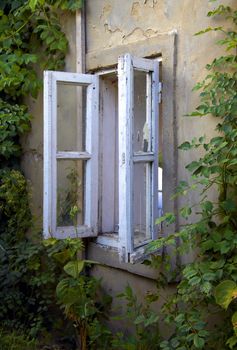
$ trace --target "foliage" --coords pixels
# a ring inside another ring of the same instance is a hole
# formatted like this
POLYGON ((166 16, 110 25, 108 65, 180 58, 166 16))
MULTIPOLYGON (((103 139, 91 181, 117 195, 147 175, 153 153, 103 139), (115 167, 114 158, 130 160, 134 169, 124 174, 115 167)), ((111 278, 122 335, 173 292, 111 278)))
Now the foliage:
POLYGON ((20 238, 24 237, 25 233, 28 229, 32 223, 31 218, 29 207, 27 189, 27 183, 24 177, 18 170, 4 168, 6 169, 0 170, 0 216, 1 220, 0 233, 1 233, 0 240, 2 239, 8 242, 14 242, 20 238))
MULTIPOLYGON (((223 280, 215 289, 215 295, 216 303, 218 304, 226 310, 231 303, 236 299, 237 295, 237 286, 236 282, 229 280, 223 280)), ((231 349, 232 348, 237 344, 237 311, 234 311, 231 318, 234 334, 231 338, 228 339, 227 343, 231 349)))
POLYGON ((125 289, 125 291, 118 296, 126 301, 127 307, 125 314, 116 318, 119 320, 124 319, 128 325, 129 324, 134 326, 134 330, 132 331, 132 335, 126 335, 122 333, 118 333, 114 335, 112 344, 114 349, 119 350, 145 350, 147 349, 152 350, 159 349, 159 345, 161 337, 160 336, 158 320, 159 320, 159 316, 151 309, 151 304, 157 299, 151 298, 149 292, 147 295, 143 303, 139 303, 130 286, 128 285, 125 289))
MULTIPOLYGON (((29 334, 31 338, 38 335, 50 337, 50 331, 53 327, 56 333, 58 328, 65 329, 61 311, 56 305, 55 292, 56 285, 61 275, 61 271, 56 262, 52 257, 53 253, 65 249, 67 242, 61 242, 52 247, 45 248, 39 240, 33 241, 28 233, 29 228, 34 233, 32 216, 29 207, 28 188, 26 180, 20 169, 20 158, 22 151, 20 144, 20 137, 30 130, 30 123, 31 117, 24 102, 23 97, 31 95, 35 98, 42 85, 41 79, 37 78, 41 69, 59 69, 63 67, 65 54, 68 48, 67 40, 61 28, 59 15, 61 10, 75 10, 83 6, 81 1, 4 0, 0 2, 0 164, 0 282, 1 286, 0 295, 1 300, 0 313, 0 321, 3 328, 1 348, 18 349, 22 342, 22 348, 27 349, 28 340, 20 335, 11 332, 16 329, 25 334, 29 334), (12 343, 16 340, 17 345, 12 343)), ((65 333, 61 331, 61 338, 65 333)), ((68 334, 73 334, 70 330, 68 334)))
MULTIPOLYGON (((54 257, 56 260, 61 262, 63 270, 66 274, 60 280, 56 288, 56 296, 67 319, 72 320, 75 328, 79 336, 78 337, 79 348, 82 350, 91 349, 106 349, 110 342, 111 334, 100 322, 100 318, 105 315, 109 308, 109 304, 111 303, 111 298, 103 294, 99 295, 100 281, 93 277, 87 276, 83 271, 85 267, 96 263, 89 260, 84 260, 78 259, 78 252, 83 247, 80 239, 65 239, 68 243, 67 249, 55 254, 54 257)), ((48 246, 54 246, 58 241, 54 239, 50 239, 44 243, 48 246)))
POLYGON ((20 106, 16 104, 11 104, 0 99, 0 159, 3 161, 12 157, 18 157, 21 153, 21 148, 19 142, 19 136, 24 134, 24 133, 29 131, 30 127, 30 116, 27 112, 26 106, 22 105, 20 106))
POLYGON ((0 329, 0 346, 1 350, 35 350, 37 349, 37 345, 36 341, 28 338, 22 334, 17 333, 15 332, 9 333, 5 331, 0 329))
MULTIPOLYGON (((72 336, 71 320, 81 334, 81 345, 85 339, 87 345, 92 349, 104 349, 110 336, 110 332, 101 324, 100 318, 109 302, 108 298, 104 300, 98 293, 100 282, 81 273, 85 265, 92 262, 77 260, 77 252, 83 247, 80 240, 49 241, 44 246, 40 240, 34 242, 27 237, 27 231, 32 228, 33 222, 29 208, 29 203, 27 189, 27 183, 19 168, 19 158, 21 154, 20 137, 30 130, 30 123, 31 117, 26 107, 23 103, 23 97, 30 95, 36 97, 42 85, 39 77, 39 69, 62 69, 68 46, 67 39, 61 29, 60 19, 59 15, 61 10, 74 11, 82 7, 82 0, 15 0, 11 1, 3 0, 0 5, 0 128, 1 132, 0 141, 0 215, 1 219, 0 230, 0 270, 1 296, 0 316, 1 326, 9 332, 3 331, 1 348, 14 349, 33 349, 34 341, 13 333, 14 328, 27 333, 32 338, 38 336, 50 339, 50 332, 52 328, 55 334, 60 329, 60 338, 65 334, 61 329, 68 328, 67 335, 72 336), (57 305, 57 299, 64 310, 69 326, 65 327, 61 312, 57 305)), ((70 174, 68 179, 73 181, 74 186, 69 194, 75 202, 75 184, 77 179, 75 174, 70 174)), ((75 214, 75 207, 72 216, 67 220, 72 220, 75 214)), ((71 344, 70 350, 76 345, 71 344)))
POLYGON ((26 238, 22 238, 14 242, 1 239, 0 262, 1 260, 0 278, 1 284, 0 299, 1 297, 0 316, 1 326, 10 331, 16 329, 30 335, 32 337, 50 331, 53 326, 55 330, 63 323, 56 320, 62 318, 60 311, 56 306, 55 290, 58 279, 60 275, 60 270, 51 255, 65 246, 65 242, 58 244, 57 248, 45 250, 41 242, 33 243, 26 238))
MULTIPOLYGON (((208 74, 204 80, 196 85, 193 90, 200 91, 200 104, 189 117, 213 115, 217 119, 216 136, 208 140, 203 135, 198 139, 184 142, 179 148, 185 151, 193 149, 199 149, 203 155, 200 159, 190 162, 186 167, 191 174, 191 184, 183 181, 179 184, 176 195, 186 195, 196 189, 200 194, 200 200, 197 207, 188 205, 181 208, 180 215, 184 221, 189 219, 191 213, 196 213, 198 218, 196 222, 184 224, 179 232, 175 232, 167 238, 162 238, 151 245, 151 249, 166 246, 176 246, 175 252, 182 255, 191 249, 197 249, 196 258, 193 262, 180 267, 181 273, 181 280, 178 284, 176 293, 164 303, 162 310, 164 321, 170 325, 174 325, 174 331, 169 338, 160 344, 161 349, 169 350, 202 349, 206 350, 235 348, 237 341, 235 330, 236 324, 236 306, 232 299, 236 292, 237 272, 236 258, 237 248, 236 234, 237 230, 237 189, 236 185, 237 177, 237 126, 236 122, 237 112, 237 101, 236 44, 237 32, 232 29, 226 29, 222 27, 208 28, 200 32, 196 35, 215 31, 221 32, 224 38, 217 43, 226 47, 228 54, 216 58, 206 66, 208 74), (219 194, 216 201, 209 198, 210 189, 219 194), (219 321, 215 320, 211 328, 209 322, 213 315, 219 315, 219 321), (222 312, 218 304, 225 308, 229 307, 226 312, 222 312), (232 332, 232 323, 234 327, 234 336, 232 332), (176 247, 177 241, 181 244, 176 247)), ((217 15, 226 16, 232 23, 232 27, 237 24, 237 12, 226 6, 221 5, 208 13, 209 17, 217 15)), ((172 224, 175 220, 174 214, 168 213, 158 221, 164 224, 172 224)))

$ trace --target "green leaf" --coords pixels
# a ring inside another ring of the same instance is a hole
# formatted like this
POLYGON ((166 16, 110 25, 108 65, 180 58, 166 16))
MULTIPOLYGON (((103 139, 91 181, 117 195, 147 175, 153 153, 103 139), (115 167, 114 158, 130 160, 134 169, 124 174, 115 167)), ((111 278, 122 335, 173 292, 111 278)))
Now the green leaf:
POLYGON ((183 217, 186 219, 188 219, 188 218, 192 213, 192 209, 190 207, 186 206, 182 208, 181 207, 180 213, 182 216, 183 217))
POLYGON ((233 336, 227 340, 226 344, 229 345, 230 349, 233 349, 234 347, 237 343, 237 336, 235 335, 233 336))
POLYGON ((71 254, 70 256, 70 251, 69 249, 65 249, 64 251, 56 253, 53 254, 53 258, 57 261, 62 264, 66 264, 64 263, 68 260, 70 260, 71 254))
POLYGON ((237 334, 237 312, 235 312, 232 316, 231 320, 235 334, 236 336, 237 334))
POLYGON ((199 349, 203 348, 203 347, 205 344, 205 340, 197 334, 196 333, 193 339, 195 347, 199 349))
POLYGON ((222 282, 215 288, 215 289, 214 293, 216 301, 216 303, 225 309, 227 309, 232 300, 236 298, 237 296, 237 287, 236 283, 230 280, 226 280, 222 282))
POLYGON ((193 277, 189 280, 189 284, 193 286, 196 285, 197 285, 201 282, 201 278, 197 276, 194 277, 193 277))
POLYGON ((56 288, 56 294, 60 302, 65 305, 71 305, 74 303, 79 302, 82 297, 81 293, 82 291, 79 285, 72 285, 70 279, 68 278, 64 278, 66 279, 62 279, 58 284, 56 288))
POLYGON ((165 221, 168 223, 166 224, 171 224, 175 222, 175 218, 176 219, 174 214, 172 213, 166 213, 166 214, 155 221, 156 226, 157 225, 165 221))
POLYGON ((209 27, 204 30, 200 30, 202 31, 197 32, 194 34, 195 36, 199 35, 204 34, 211 31, 218 31, 222 30, 222 27, 209 27))
POLYGON ((79 278, 78 277, 82 271, 85 265, 85 261, 83 260, 74 260, 76 261, 71 261, 67 263, 64 267, 64 271, 69 275, 75 278, 79 278))
POLYGON ((193 161, 185 167, 191 172, 198 168, 200 165, 200 163, 196 161, 193 161))
POLYGON ((237 211, 237 208, 235 202, 231 199, 227 199, 227 200, 221 203, 222 208, 228 213, 235 212, 237 211))
POLYGON ((204 211, 207 212, 207 213, 212 211, 213 210, 213 206, 212 202, 208 201, 206 201, 202 203, 201 206, 204 211))
POLYGON ((144 314, 140 315, 137 317, 136 318, 134 322, 135 326, 136 325, 143 323, 144 323, 144 322, 146 319, 144 315, 142 315, 144 314))
POLYGON ((54 238, 48 238, 50 239, 43 240, 43 245, 46 247, 54 245, 58 242, 58 240, 54 238))
POLYGON ((153 324, 156 324, 158 322, 159 318, 159 316, 155 313, 150 313, 152 314, 148 316, 150 317, 146 317, 144 324, 145 327, 147 327, 153 324))
POLYGON ((178 148, 182 150, 190 150, 192 148, 192 144, 191 146, 190 142, 186 141, 187 142, 182 143, 178 148))
POLYGON ((231 12, 231 10, 229 6, 219 5, 217 8, 212 11, 209 11, 207 14, 208 17, 212 17, 216 15, 221 15, 231 12))
POLYGON ((36 6, 38 2, 38 0, 29 0, 29 6, 33 13, 33 11, 35 11, 36 6))

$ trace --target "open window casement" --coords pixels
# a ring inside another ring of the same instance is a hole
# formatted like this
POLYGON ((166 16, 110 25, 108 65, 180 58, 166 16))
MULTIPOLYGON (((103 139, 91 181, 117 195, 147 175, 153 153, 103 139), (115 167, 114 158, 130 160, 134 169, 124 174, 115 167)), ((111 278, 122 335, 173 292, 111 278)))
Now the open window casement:
POLYGON ((117 69, 105 71, 95 75, 54 72, 45 72, 44 146, 44 235, 62 238, 69 236, 78 237, 90 237, 98 235, 97 243, 113 247, 117 249, 123 262, 135 262, 144 258, 146 245, 158 236, 155 221, 158 216, 158 143, 159 60, 139 58, 126 54, 119 57, 117 69), (99 88, 100 90, 100 107, 98 112, 98 102, 99 88), (98 82, 100 78, 100 88, 98 82))
POLYGON ((144 256, 146 246, 149 242, 157 237, 157 228, 155 225, 155 221, 158 216, 158 139, 158 129, 159 125, 158 121, 159 87, 159 62, 155 60, 143 59, 134 57, 129 54, 119 57, 118 68, 118 79, 119 95, 118 99, 119 115, 118 119, 119 121, 119 245, 120 253, 124 261, 134 262, 144 256))
POLYGON ((92 75, 61 72, 46 71, 44 78, 44 238, 53 237, 59 238, 72 237, 88 237, 97 235, 98 175, 98 77, 92 75))

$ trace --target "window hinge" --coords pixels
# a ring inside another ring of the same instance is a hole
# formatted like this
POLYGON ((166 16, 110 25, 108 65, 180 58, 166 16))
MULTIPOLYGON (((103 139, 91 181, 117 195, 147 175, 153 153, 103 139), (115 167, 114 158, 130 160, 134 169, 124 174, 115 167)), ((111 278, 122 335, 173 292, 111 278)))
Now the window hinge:
POLYGON ((159 81, 158 92, 158 103, 161 103, 162 101, 162 89, 163 85, 162 87, 163 84, 160 82, 159 81))

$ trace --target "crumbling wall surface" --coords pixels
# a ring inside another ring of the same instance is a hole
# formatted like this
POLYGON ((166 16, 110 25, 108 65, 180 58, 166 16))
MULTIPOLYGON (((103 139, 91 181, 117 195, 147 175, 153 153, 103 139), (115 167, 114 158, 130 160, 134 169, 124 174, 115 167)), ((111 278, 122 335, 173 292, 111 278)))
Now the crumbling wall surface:
MULTIPOLYGON (((22 168, 29 182, 29 187, 31 199, 31 209, 34 216, 34 221, 35 225, 34 230, 38 232, 42 231, 43 198, 43 91, 41 90, 37 99, 27 98, 26 102, 29 108, 29 111, 33 116, 31 124, 31 132, 24 137, 21 141, 24 151, 22 159, 22 168)), ((72 14, 61 14, 61 22, 63 31, 65 32, 69 42, 69 51, 66 58, 65 71, 74 72, 76 71, 76 43, 75 39, 76 35, 76 25, 75 16, 72 14)), ((43 72, 39 69, 39 75, 43 80, 43 72)))
MULTIPOLYGON (((131 45, 143 40, 145 46, 151 38, 157 37, 157 46, 159 46, 159 37, 163 36, 168 38, 169 35, 176 33, 175 64, 175 88, 174 99, 170 95, 170 103, 174 102, 175 126, 175 138, 176 146, 185 141, 203 135, 210 137, 214 134, 216 121, 213 117, 197 118, 190 118, 184 117, 198 105, 199 98, 197 93, 192 92, 192 87, 206 75, 205 67, 214 57, 223 54, 223 49, 214 44, 222 35, 218 32, 213 32, 200 36, 194 36, 195 33, 209 26, 219 26, 223 24, 223 19, 206 17, 208 11, 223 2, 218 0, 214 4, 205 0, 93 0, 86 0, 86 34, 87 66, 91 67, 92 57, 102 57, 103 52, 116 52, 118 47, 131 45)), ((176 147, 175 158, 177 180, 188 180, 188 175, 184 166, 199 155, 191 152, 179 152, 176 147)), ((137 288, 138 293, 146 291, 148 285, 147 280, 139 277, 137 281, 139 288, 137 288)), ((95 247, 89 249, 89 258, 99 257, 101 253, 96 254, 95 247)), ((96 274, 106 278, 108 274, 97 267, 96 274)), ((192 203, 199 198, 192 194, 187 200, 192 203)), ((125 286, 121 281, 123 275, 120 271, 120 279, 113 283, 125 286)), ((227 0, 228 5, 234 5, 235 0, 227 0)), ((149 276, 144 271, 144 276, 152 278, 155 276, 149 276)), ((165 118, 174 118, 171 114, 165 118)), ((182 199, 177 206, 182 206, 182 199)), ((128 278, 124 272, 124 279, 128 278)), ((165 70, 165 61, 162 68, 165 70)), ((168 188, 163 188, 165 193, 168 188)), ((135 269, 134 274, 139 270, 135 269)), ((109 260, 106 265, 109 266, 109 260)))
MULTIPOLYGON (((221 19, 216 18, 214 19, 206 17, 207 12, 222 1, 218 0, 214 6, 211 2, 200 0, 125 0, 86 0, 86 42, 87 52, 98 52, 105 49, 127 44, 155 36, 159 34, 165 34, 177 30, 177 104, 178 126, 179 130, 178 135, 178 140, 181 141, 193 134, 198 130, 198 134, 204 134, 207 129, 213 129, 213 120, 209 118, 203 120, 199 119, 191 120, 182 117, 192 110, 197 104, 197 96, 191 92, 192 88, 197 81, 201 80, 205 73, 204 68, 206 63, 210 62, 217 55, 223 51, 213 44, 220 38, 220 33, 215 32, 200 36, 193 35, 200 30, 209 26, 217 26, 221 25, 221 19)), ((227 2, 231 6, 235 2, 231 0, 227 2)))

